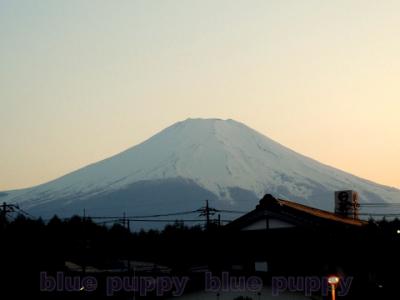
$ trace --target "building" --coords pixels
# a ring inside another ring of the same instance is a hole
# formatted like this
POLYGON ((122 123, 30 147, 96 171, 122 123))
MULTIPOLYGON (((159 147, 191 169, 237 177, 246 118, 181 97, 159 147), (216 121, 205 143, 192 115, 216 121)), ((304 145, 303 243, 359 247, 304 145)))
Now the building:
POLYGON ((256 230, 267 230, 302 227, 300 228, 331 227, 337 227, 348 228, 364 226, 367 222, 357 219, 351 218, 334 213, 307 206, 286 200, 274 198, 271 194, 266 194, 260 201, 255 210, 248 213, 228 224, 227 228, 243 231, 256 230))
POLYGON ((352 251, 356 245, 357 239, 362 237, 361 231, 369 222, 318 209, 281 199, 277 199, 271 195, 267 194, 260 201, 254 210, 242 216, 225 226, 225 237, 224 242, 227 248, 231 249, 226 256, 225 267, 233 271, 253 273, 258 272, 269 274, 304 274, 323 275, 331 272, 346 271, 359 263, 352 251))

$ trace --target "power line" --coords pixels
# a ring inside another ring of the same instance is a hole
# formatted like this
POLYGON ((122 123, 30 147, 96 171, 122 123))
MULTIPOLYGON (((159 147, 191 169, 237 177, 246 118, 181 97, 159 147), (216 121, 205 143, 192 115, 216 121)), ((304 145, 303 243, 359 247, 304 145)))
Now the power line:
POLYGON ((396 216, 400 216, 400 213, 361 213, 358 215, 371 216, 391 216, 395 217, 396 216))
MULTIPOLYGON (((131 222, 142 222, 147 223, 145 222, 158 223, 173 223, 177 222, 190 223, 201 223, 205 221, 202 219, 125 219, 131 222)), ((117 219, 113 220, 103 221, 96 222, 95 220, 95 223, 101 225, 105 225, 115 223, 121 223, 122 219, 117 219)), ((228 223, 233 221, 229 219, 221 219, 223 220, 217 220, 222 223, 228 223)))
POLYGON ((22 209, 18 207, 18 211, 22 212, 23 214, 33 219, 36 219, 36 217, 22 209))
POLYGON ((395 206, 399 206, 400 208, 400 203, 361 203, 363 204, 358 204, 362 207, 377 207, 381 206, 386 207, 395 206))
MULTIPOLYGON (((125 217, 128 218, 151 218, 162 217, 173 216, 190 214, 199 212, 199 210, 195 210, 191 211, 187 211, 171 213, 160 214, 146 215, 127 216, 125 217)), ((94 216, 89 218, 93 219, 119 219, 122 217, 118 216, 94 216)))
POLYGON ((131 218, 142 218, 159 217, 170 216, 183 215, 195 213, 196 213, 200 210, 195 210, 191 211, 188 211, 172 213, 159 214, 143 216, 128 216, 131 218))
MULTIPOLYGON (((129 219, 130 221, 137 222, 177 222, 175 221, 184 222, 204 222, 204 220, 202 219, 129 219)), ((220 220, 224 222, 229 222, 233 220, 220 220)))
POLYGON ((239 214, 243 214, 248 212, 249 211, 244 211, 228 210, 218 210, 218 209, 215 211, 219 212, 232 213, 239 214))
POLYGON ((16 218, 9 213, 6 213, 6 216, 12 219, 12 220, 16 220, 14 219, 16 218))

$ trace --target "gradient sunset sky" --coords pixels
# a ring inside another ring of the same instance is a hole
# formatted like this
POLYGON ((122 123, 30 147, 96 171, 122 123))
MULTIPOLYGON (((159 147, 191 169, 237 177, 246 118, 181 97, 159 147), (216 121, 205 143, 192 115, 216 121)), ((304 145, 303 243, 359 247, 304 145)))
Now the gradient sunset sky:
POLYGON ((48 181, 93 162, 103 159, 141 142, 171 124, 190 117, 231 118, 244 123, 287 147, 325 163, 379 183, 400 188, 400 1, 297 1, 250 1, 193 1, 121 1, 70 1, 0 0, 0 190, 27 187, 48 181))

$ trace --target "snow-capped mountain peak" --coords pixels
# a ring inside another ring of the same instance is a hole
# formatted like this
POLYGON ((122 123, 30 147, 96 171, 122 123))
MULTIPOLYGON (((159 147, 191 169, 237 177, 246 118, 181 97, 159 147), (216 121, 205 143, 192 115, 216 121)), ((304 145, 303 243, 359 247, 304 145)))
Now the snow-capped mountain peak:
POLYGON ((125 210, 133 209, 147 213, 159 210, 160 203, 166 207, 170 206, 169 211, 176 209, 177 201, 182 208, 191 207, 201 199, 190 200, 189 193, 178 196, 177 189, 184 190, 190 186, 191 192, 195 190, 227 207, 253 208, 258 198, 268 192, 280 197, 289 199, 317 207, 331 210, 333 206, 333 191, 344 189, 354 189, 360 193, 362 201, 367 202, 395 201, 400 199, 400 190, 376 184, 320 163, 295 152, 285 147, 239 122, 233 120, 207 119, 188 119, 168 127, 144 142, 107 159, 85 167, 48 183, 27 189, 6 192, 0 201, 17 202, 26 208, 42 214, 61 213, 71 213, 86 205, 94 214, 104 209, 115 210, 122 209, 121 200, 125 210), (153 201, 149 193, 154 192, 160 184, 169 191, 153 201), (147 184, 153 187, 144 193, 143 186, 147 184), (168 202, 169 197, 175 199, 168 202))

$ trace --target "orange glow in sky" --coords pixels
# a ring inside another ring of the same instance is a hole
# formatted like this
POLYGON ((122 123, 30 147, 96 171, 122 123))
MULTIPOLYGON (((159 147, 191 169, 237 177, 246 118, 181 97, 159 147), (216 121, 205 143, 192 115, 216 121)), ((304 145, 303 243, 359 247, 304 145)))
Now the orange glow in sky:
POLYGON ((231 118, 242 122, 293 150, 356 175, 387 185, 400 187, 400 116, 400 34, 399 1, 191 1, 2 1, 0 5, 0 190, 26 187, 45 182, 88 164, 110 156, 141 142, 165 127, 189 117, 231 118))

